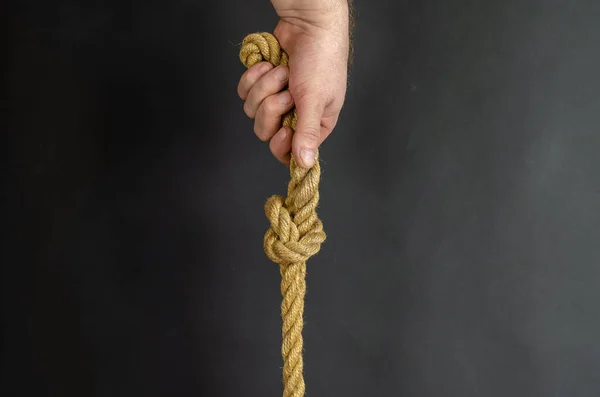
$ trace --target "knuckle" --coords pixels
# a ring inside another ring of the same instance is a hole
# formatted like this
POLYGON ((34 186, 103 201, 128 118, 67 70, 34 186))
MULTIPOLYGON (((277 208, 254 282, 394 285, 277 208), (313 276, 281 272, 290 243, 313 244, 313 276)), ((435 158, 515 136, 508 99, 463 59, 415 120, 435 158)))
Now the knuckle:
POLYGON ((254 119, 255 115, 255 113, 252 107, 248 101, 247 100, 244 104, 243 109, 245 113, 249 118, 254 119))
POLYGON ((300 104, 306 105, 310 104, 310 108, 324 108, 327 101, 328 95, 327 91, 323 88, 321 83, 313 82, 301 84, 290 88, 293 88, 293 93, 295 98, 297 97, 300 104))
POLYGON ((321 92, 322 83, 315 80, 317 79, 305 77, 304 79, 299 81, 294 84, 294 88, 300 96, 308 96, 310 95, 313 96, 318 92, 321 92))
POLYGON ((312 127, 308 127, 304 129, 303 134, 306 140, 313 142, 318 142, 320 137, 320 131, 316 128, 312 127))
POLYGON ((273 66, 270 62, 262 61, 255 65, 251 68, 251 72, 255 77, 256 80, 269 71, 273 68, 273 66))
POLYGON ((253 93, 259 102, 265 101, 263 100, 268 97, 270 93, 269 91, 270 91, 269 87, 266 85, 264 81, 262 81, 258 83, 253 87, 253 93))
POLYGON ((258 139, 264 142, 267 141, 266 137, 267 137, 265 125, 264 120, 265 119, 263 114, 262 113, 260 108, 257 112, 254 122, 253 130, 258 139))
POLYGON ((262 76, 265 73, 269 70, 268 66, 265 62, 261 62, 256 64, 251 67, 245 72, 246 77, 246 80, 252 84, 256 83, 262 76))
POLYGON ((277 115, 280 111, 280 107, 278 103, 277 98, 274 96, 270 96, 266 98, 265 99, 262 106, 264 110, 265 111, 263 112, 272 117, 277 115))
POLYGON ((278 145, 272 140, 269 145, 270 151, 275 158, 279 161, 284 164, 287 164, 286 153, 284 148, 280 145, 278 145))
POLYGON ((242 87, 242 81, 241 79, 237 86, 237 93, 240 99, 245 100, 242 87))
POLYGON ((305 99, 309 99, 311 91, 310 88, 305 85, 300 85, 298 86, 290 86, 290 89, 300 103, 305 99))
POLYGON ((245 71, 240 78, 238 82, 237 90, 240 97, 241 98, 246 90, 246 86, 248 85, 248 71, 245 71))
POLYGON ((248 69, 241 77, 238 84, 238 93, 244 101, 247 97, 249 92, 255 82, 251 77, 251 75, 248 69))
POLYGON ((268 134, 265 133, 265 126, 258 122, 255 122, 254 127, 254 132, 257 137, 260 141, 265 142, 269 140, 268 138, 268 134))
POLYGON ((238 84, 238 94, 244 101, 247 97, 250 91, 261 79, 263 75, 269 71, 273 67, 270 63, 265 62, 261 62, 255 65, 254 65, 247 70, 243 73, 238 84))
POLYGON ((276 146, 272 141, 269 146, 270 146, 270 151, 275 158, 280 161, 283 161, 283 157, 276 146))
POLYGON ((247 91, 248 91, 247 87, 248 87, 247 75, 245 72, 240 79, 237 86, 237 92, 239 96, 242 100, 246 100, 247 91))
POLYGON ((270 93, 274 93, 278 91, 287 84, 288 77, 289 75, 288 68, 284 66, 280 66, 269 71, 269 73, 265 75, 265 78, 261 79, 261 85, 263 85, 263 90, 264 90, 270 93))

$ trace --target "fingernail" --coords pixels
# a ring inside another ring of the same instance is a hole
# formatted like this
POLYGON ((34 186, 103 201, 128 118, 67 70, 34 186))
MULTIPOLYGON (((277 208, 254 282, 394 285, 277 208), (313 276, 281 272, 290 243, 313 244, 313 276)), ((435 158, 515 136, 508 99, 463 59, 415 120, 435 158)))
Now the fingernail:
POLYGON ((279 100, 281 104, 287 104, 291 103, 292 99, 291 95, 290 95, 289 91, 285 91, 279 94, 279 100))
POLYGON ((285 68, 283 67, 278 67, 275 71, 275 76, 277 80, 283 81, 287 79, 287 72, 285 68))
POLYGON ((302 149, 300 154, 303 161, 306 167, 312 167, 313 164, 315 159, 315 152, 311 150, 306 149, 302 149))

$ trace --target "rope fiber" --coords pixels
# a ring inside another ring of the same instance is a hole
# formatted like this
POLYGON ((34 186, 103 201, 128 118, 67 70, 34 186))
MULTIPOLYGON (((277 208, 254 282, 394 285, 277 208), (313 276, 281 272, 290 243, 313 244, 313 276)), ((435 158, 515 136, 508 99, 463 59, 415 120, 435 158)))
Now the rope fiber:
MULTIPOLYGON (((290 165, 290 179, 288 186, 287 197, 275 195, 266 200, 265 213, 271 225, 264 237, 264 250, 268 258, 280 266, 282 303, 281 307, 282 325, 283 397, 303 397, 305 393, 305 385, 303 373, 303 323, 304 301, 306 290, 306 262, 312 256, 318 253, 326 237, 322 223, 318 217, 316 210, 319 200, 320 165, 317 151, 314 165, 309 170, 299 167, 292 153, 290 165)), ((243 40, 239 56, 242 63, 248 68, 259 62, 266 61, 274 65, 288 65, 288 56, 281 48, 276 38, 268 33, 252 33, 243 40)), ((282 124, 296 130, 297 112, 294 108, 283 117, 282 124)))

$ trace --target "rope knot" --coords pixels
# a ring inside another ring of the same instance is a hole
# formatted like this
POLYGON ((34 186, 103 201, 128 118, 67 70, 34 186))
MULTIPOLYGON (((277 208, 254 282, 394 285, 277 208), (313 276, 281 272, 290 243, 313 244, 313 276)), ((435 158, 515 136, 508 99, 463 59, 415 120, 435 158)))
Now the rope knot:
POLYGON ((275 66, 288 64, 288 56, 281 48, 276 38, 269 33, 265 32, 263 33, 254 33, 247 36, 243 40, 241 49, 239 54, 240 60, 248 69, 255 64, 264 61, 269 62, 275 66))
POLYGON ((271 225, 267 231, 264 238, 264 247, 267 257, 276 263, 285 266, 295 263, 299 263, 306 262, 312 256, 318 253, 321 245, 325 239, 322 222, 317 218, 313 219, 310 225, 306 224, 297 225, 298 218, 293 215, 286 206, 286 201, 284 197, 275 195, 269 198, 265 205, 265 213, 271 225))

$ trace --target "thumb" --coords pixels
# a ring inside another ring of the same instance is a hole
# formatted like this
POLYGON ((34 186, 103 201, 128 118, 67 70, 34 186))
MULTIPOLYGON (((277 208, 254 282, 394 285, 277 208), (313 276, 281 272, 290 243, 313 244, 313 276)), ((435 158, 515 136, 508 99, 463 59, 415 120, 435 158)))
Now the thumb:
POLYGON ((296 108, 298 117, 292 143, 292 151, 298 164, 303 168, 309 168, 313 166, 315 162, 315 155, 319 145, 321 130, 321 122, 324 108, 317 96, 305 95, 296 102, 296 108))

